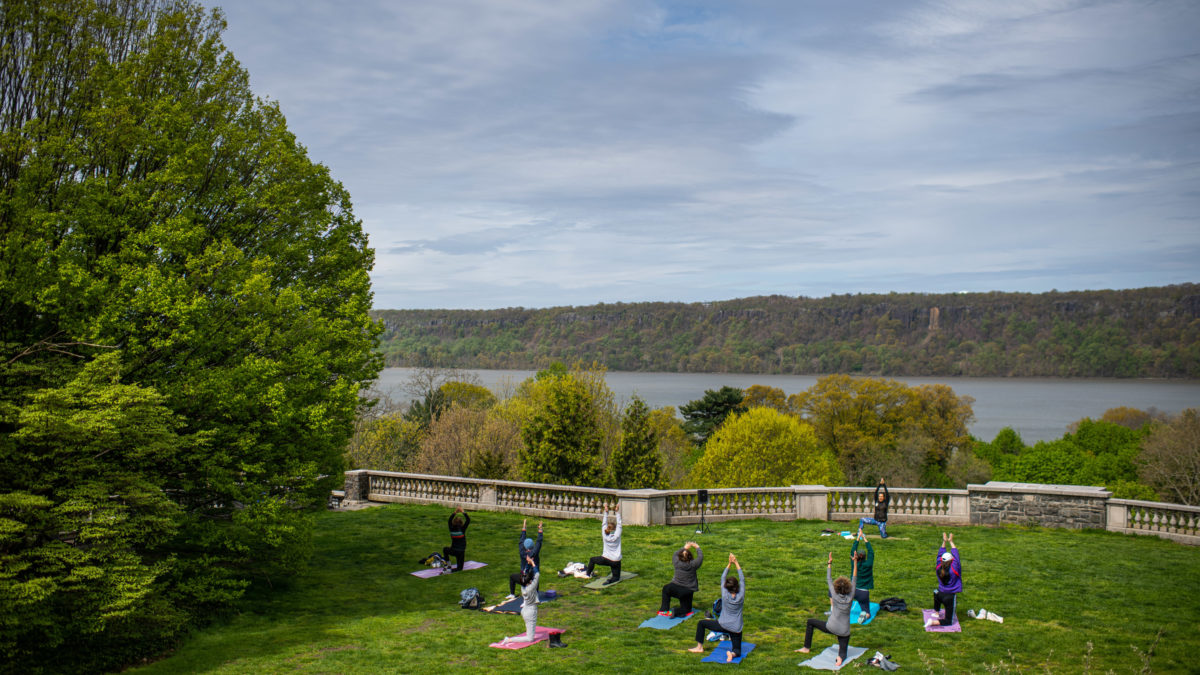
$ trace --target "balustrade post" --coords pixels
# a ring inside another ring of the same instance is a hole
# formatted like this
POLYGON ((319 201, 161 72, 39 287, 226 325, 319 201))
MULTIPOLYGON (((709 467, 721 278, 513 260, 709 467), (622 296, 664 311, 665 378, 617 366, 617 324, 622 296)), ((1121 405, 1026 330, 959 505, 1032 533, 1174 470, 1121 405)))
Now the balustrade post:
POLYGON ((796 518, 808 520, 829 520, 829 489, 823 485, 792 485, 796 498, 796 518))
POLYGON ((1106 504, 1106 529, 1110 531, 1122 532, 1128 527, 1127 508, 1124 504, 1114 504, 1110 502, 1106 504))
POLYGON ((623 524, 630 525, 666 525, 666 496, 662 491, 650 489, 639 489, 637 490, 623 490, 618 492, 618 504, 623 524))
POLYGON ((947 515, 952 517, 957 522, 963 524, 968 524, 971 522, 970 505, 970 498, 968 493, 962 494, 952 494, 949 498, 948 511, 947 515))
POLYGON ((368 501, 369 495, 370 470, 351 470, 345 472, 344 490, 345 494, 344 503, 355 503, 368 501))
POLYGON ((478 502, 479 506, 484 510, 496 510, 497 500, 497 490, 495 484, 491 483, 482 483, 479 485, 478 502))

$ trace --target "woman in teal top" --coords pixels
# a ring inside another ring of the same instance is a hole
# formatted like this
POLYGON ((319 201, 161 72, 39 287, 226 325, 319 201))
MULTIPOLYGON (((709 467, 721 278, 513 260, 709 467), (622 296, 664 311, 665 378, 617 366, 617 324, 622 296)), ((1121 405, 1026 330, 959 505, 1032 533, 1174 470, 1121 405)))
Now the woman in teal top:
POLYGON ((870 618, 870 591, 873 587, 873 566, 874 556, 873 549, 860 527, 851 551, 851 560, 857 563, 857 579, 854 598, 860 606, 859 623, 864 623, 870 618), (865 544, 866 552, 858 550, 860 541, 865 544))

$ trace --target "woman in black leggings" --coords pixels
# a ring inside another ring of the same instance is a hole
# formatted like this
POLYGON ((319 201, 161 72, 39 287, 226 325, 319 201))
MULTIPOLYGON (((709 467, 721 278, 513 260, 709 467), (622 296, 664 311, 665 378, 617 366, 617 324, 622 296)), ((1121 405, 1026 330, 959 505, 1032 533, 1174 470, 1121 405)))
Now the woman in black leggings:
POLYGON ((848 579, 842 575, 833 581, 831 574, 833 554, 830 551, 827 566, 827 583, 830 596, 831 610, 828 620, 824 621, 813 618, 807 620, 804 647, 795 651, 803 653, 810 653, 814 629, 836 636, 839 646, 838 656, 835 660, 835 666, 840 667, 847 654, 850 632, 849 615, 857 579, 857 560, 854 561, 853 578, 848 579))
POLYGON ((451 538, 451 546, 443 548, 443 558, 448 561, 452 555, 456 560, 456 571, 462 571, 465 559, 466 539, 466 532, 470 522, 470 517, 459 506, 451 515, 448 520, 448 526, 451 538))
POLYGON ((672 555, 675 571, 671 582, 663 586, 659 616, 688 616, 692 614, 692 606, 694 593, 698 591, 697 571, 703 561, 703 555, 702 551, 697 543, 689 541, 672 555), (670 603, 672 598, 678 598, 681 606, 672 613, 670 603), (694 556, 690 549, 695 549, 694 556))
POLYGON ((730 552, 728 563, 722 574, 721 607, 718 620, 705 619, 698 622, 696 633, 696 646, 688 651, 696 653, 703 653, 703 637, 706 630, 728 633, 731 641, 731 649, 726 652, 727 663, 741 655, 743 620, 743 608, 745 596, 745 583, 743 571, 735 556, 730 552), (728 578, 730 564, 737 566, 738 579, 728 578))

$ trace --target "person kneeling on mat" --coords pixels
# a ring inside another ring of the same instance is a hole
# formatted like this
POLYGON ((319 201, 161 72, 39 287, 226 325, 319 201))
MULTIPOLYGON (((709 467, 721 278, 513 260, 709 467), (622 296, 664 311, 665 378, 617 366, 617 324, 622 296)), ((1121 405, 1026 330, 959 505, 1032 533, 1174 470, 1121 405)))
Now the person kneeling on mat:
POLYGON ((540 572, 532 556, 526 556, 527 565, 522 573, 521 584, 522 596, 521 615, 526 625, 526 636, 505 637, 501 644, 516 642, 534 642, 538 615, 540 572))
POLYGON ((697 571, 703 561, 703 552, 697 543, 689 541, 673 554, 674 574, 672 581, 662 587, 662 592, 659 616, 678 617, 691 615, 694 593, 698 591, 697 571), (670 606, 671 598, 679 598, 680 606, 672 613, 670 606), (695 549, 694 555, 690 549, 695 549))
POLYGON ((804 646, 796 651, 803 653, 810 653, 814 628, 835 636, 838 642, 838 654, 834 665, 840 667, 847 654, 850 632, 849 614, 857 579, 857 560, 855 560, 851 580, 841 575, 836 580, 832 579, 832 567, 833 553, 830 551, 827 566, 827 583, 831 606, 830 614, 827 621, 823 621, 813 618, 807 620, 804 646))
POLYGON ((857 582, 853 598, 858 601, 860 609, 859 623, 863 625, 870 617, 870 591, 873 587, 873 569, 874 555, 872 545, 868 541, 860 527, 851 551, 851 559, 858 563, 857 582), (866 552, 858 550, 860 541, 865 544, 866 552))
POLYGON ((602 556, 591 556, 586 569, 586 573, 589 578, 594 578, 594 567, 598 565, 609 567, 612 571, 610 578, 605 581, 603 585, 610 585, 620 580, 622 552, 621 547, 622 522, 619 509, 614 509, 615 515, 615 522, 609 520, 607 506, 602 510, 602 556))
POLYGON ((743 607, 745 596, 745 584, 743 571, 734 554, 730 553, 729 560, 721 578, 721 610, 718 620, 704 619, 698 622, 696 633, 696 646, 687 651, 698 653, 703 653, 703 640, 705 630, 720 631, 728 634, 732 643, 731 648, 727 653, 727 663, 741 656, 743 621, 743 607), (728 578, 729 565, 737 566, 738 579, 728 578))
POLYGON ((962 592, 963 587, 960 556, 953 539, 953 534, 947 535, 944 531, 942 546, 939 550, 935 565, 935 570, 938 580, 937 589, 934 594, 934 611, 942 613, 940 618, 930 618, 925 624, 926 629, 934 625, 949 626, 955 623, 956 600, 958 594, 962 592), (945 549, 948 542, 950 550, 945 549))
POLYGON ((527 568, 526 560, 531 557, 534 561, 533 566, 540 568, 540 553, 543 541, 543 524, 539 522, 536 542, 532 539, 527 537, 527 519, 523 521, 522 529, 518 538, 518 551, 521 564, 521 571, 513 574, 509 577, 510 592, 505 600, 511 600, 515 598, 515 589, 518 584, 523 585, 522 579, 527 568))
POLYGON ((470 522, 470 516, 459 506, 450 516, 448 520, 448 526, 451 538, 451 546, 443 548, 443 558, 448 561, 452 555, 456 561, 456 571, 463 572, 466 544, 466 532, 470 522))

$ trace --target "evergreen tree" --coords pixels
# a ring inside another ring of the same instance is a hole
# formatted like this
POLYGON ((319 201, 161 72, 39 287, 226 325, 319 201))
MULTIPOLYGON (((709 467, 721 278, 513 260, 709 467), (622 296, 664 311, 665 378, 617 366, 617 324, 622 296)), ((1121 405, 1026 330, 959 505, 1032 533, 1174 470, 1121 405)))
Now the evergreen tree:
POLYGON ((582 382, 568 374, 542 380, 543 396, 522 429, 523 446, 520 455, 521 474, 525 480, 535 482, 589 486, 601 486, 604 481, 604 473, 601 466, 601 433, 589 392, 582 382))
POLYGON ((613 486, 620 489, 665 488, 667 484, 658 444, 658 439, 650 423, 650 409, 640 397, 634 396, 627 408, 622 420, 622 434, 620 444, 611 456, 610 465, 613 486))
POLYGON ((684 419, 683 429, 697 445, 704 445, 709 437, 725 420, 728 416, 745 410, 743 403, 744 395, 742 390, 734 387, 724 386, 717 390, 706 390, 703 397, 681 406, 679 410, 684 419))

